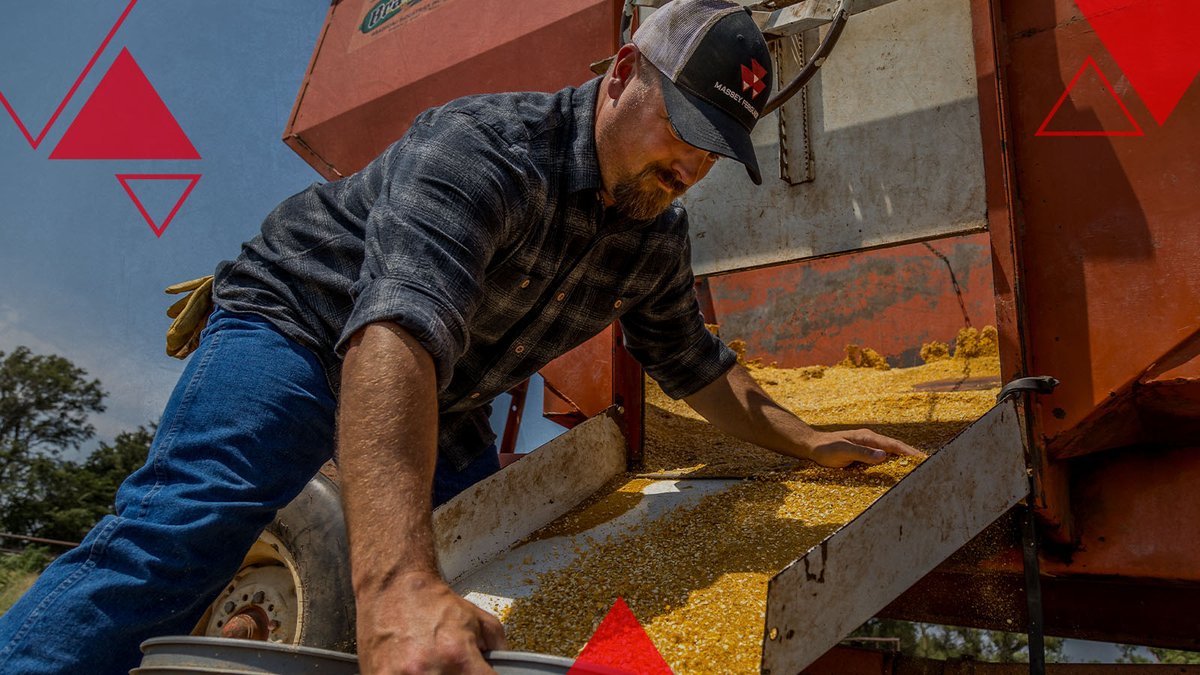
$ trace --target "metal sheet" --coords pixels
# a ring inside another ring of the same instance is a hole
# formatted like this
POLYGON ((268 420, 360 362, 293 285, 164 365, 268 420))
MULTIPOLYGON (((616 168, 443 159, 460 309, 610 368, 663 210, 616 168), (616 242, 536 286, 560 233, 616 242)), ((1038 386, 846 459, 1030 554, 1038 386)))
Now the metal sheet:
MULTIPOLYGON (((841 39, 816 78, 807 87, 815 181, 795 186, 768 174, 762 186, 754 186, 739 163, 721 160, 683 199, 690 213, 694 271, 709 274, 985 229, 986 209, 971 20, 968 3, 957 0, 898 0, 851 18, 841 39)), ((767 117, 758 124, 753 135, 760 165, 770 172, 780 153, 778 121, 767 117)), ((802 106, 785 106, 785 114, 802 115, 802 106)), ((789 129, 803 126, 802 117, 788 122, 789 129)))
POLYGON ((763 647, 763 672, 784 675, 799 672, 1011 508, 1028 492, 1025 457, 1015 401, 998 405, 936 453, 850 523, 775 576, 769 584, 763 647))
POLYGON ((433 516, 439 562, 445 579, 452 581, 495 557, 518 541, 564 514, 626 468, 626 442, 612 416, 605 414, 593 418, 560 436, 498 473, 471 487, 435 511, 433 516))

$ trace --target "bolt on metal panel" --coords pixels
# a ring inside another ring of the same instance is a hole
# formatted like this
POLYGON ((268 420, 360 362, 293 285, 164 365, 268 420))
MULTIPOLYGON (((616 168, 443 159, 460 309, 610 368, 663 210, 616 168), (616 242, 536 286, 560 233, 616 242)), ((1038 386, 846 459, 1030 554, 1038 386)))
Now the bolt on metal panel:
POLYGON ((999 404, 928 459, 852 521, 776 575, 769 583, 763 645, 763 673, 797 674, 1009 510, 1028 493, 1025 451, 1016 401, 999 404))

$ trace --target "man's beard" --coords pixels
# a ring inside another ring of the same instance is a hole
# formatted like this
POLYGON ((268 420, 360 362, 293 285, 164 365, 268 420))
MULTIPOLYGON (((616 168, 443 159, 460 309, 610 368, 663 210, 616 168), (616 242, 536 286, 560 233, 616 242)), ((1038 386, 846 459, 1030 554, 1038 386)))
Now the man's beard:
POLYGON ((652 164, 636 174, 624 176, 617 181, 613 191, 614 207, 621 213, 632 220, 647 220, 654 219, 668 208, 672 201, 683 194, 688 186, 679 180, 674 172, 664 166, 652 164), (664 190, 662 184, 669 186, 671 191, 664 190))

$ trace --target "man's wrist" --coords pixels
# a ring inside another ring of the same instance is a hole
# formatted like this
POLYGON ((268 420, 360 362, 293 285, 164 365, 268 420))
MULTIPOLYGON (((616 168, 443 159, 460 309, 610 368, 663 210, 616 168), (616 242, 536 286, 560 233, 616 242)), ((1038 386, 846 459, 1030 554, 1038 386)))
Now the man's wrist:
POLYGON ((392 565, 389 569, 370 572, 354 578, 353 585, 356 596, 364 594, 376 594, 391 590, 417 591, 432 585, 445 582, 436 566, 426 562, 392 565))

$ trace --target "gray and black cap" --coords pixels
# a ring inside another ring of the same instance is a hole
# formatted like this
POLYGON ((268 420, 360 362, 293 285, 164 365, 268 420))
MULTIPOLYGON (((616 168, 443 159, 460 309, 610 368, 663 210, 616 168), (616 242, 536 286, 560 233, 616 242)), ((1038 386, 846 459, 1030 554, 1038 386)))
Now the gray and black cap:
POLYGON ((691 145, 741 162, 756 185, 763 183, 750 134, 770 96, 772 80, 772 65, 766 41, 748 12, 738 5, 722 0, 672 0, 652 14, 637 30, 632 40, 643 56, 661 72, 665 104, 672 125, 681 139, 691 145))

